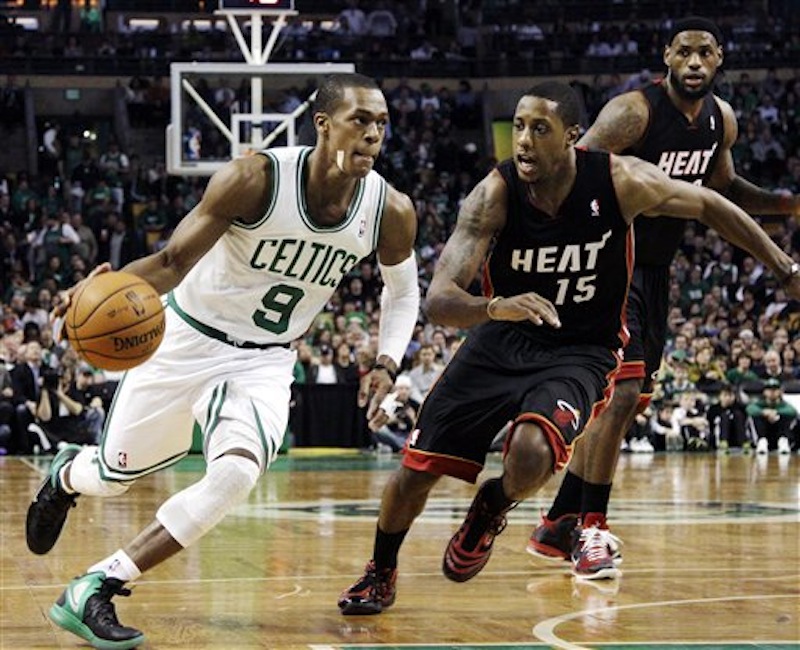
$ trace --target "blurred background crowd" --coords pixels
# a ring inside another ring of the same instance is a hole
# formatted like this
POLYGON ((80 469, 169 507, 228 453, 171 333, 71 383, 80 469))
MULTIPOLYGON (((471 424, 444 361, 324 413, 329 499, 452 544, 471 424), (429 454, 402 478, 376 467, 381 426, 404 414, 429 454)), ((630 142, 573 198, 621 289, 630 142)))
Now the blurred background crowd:
MULTIPOLYGON (((392 117, 378 171, 414 199, 419 221, 417 249, 423 296, 444 242, 452 231, 461 201, 495 163, 481 84, 463 73, 490 62, 501 76, 511 67, 519 74, 562 72, 578 61, 573 84, 584 100, 587 126, 607 100, 659 77, 667 18, 698 11, 717 19, 724 31, 726 60, 743 64, 719 76, 715 92, 732 104, 739 121, 739 137, 732 151, 740 175, 777 192, 800 193, 800 75, 783 63, 800 57, 800 13, 792 2, 613 2, 589 20, 570 20, 571 2, 402 2, 349 0, 326 4, 319 20, 294 19, 285 29, 273 60, 355 62, 360 71, 380 77, 392 117), (430 80, 431 63, 445 70, 450 63, 455 76, 430 80), (457 20, 444 11, 455 6, 457 20)), ((112 129, 103 134, 89 133, 81 116, 58 120, 41 116, 36 173, 15 166, 0 167, 0 454, 48 451, 63 441, 96 441, 118 377, 87 366, 66 344, 55 342, 47 316, 62 291, 79 281, 98 263, 108 261, 115 269, 164 245, 173 229, 200 200, 207 178, 168 176, 163 157, 124 146, 112 129)), ((789 453, 798 447, 796 396, 800 397, 800 310, 765 268, 709 230, 690 224, 672 267, 668 342, 651 409, 638 419, 625 445, 632 452, 730 450, 789 453)), ((11 20, 0 21, 0 60, 25 65, 97 65, 98 56, 120 66, 130 57, 140 67, 123 81, 130 125, 164 129, 171 113, 166 63, 170 60, 239 60, 233 38, 223 30, 138 31, 118 21, 114 24, 95 2, 70 14, 61 1, 50 4, 47 23, 34 31, 22 29, 11 20)), ((296 385, 355 384, 371 365, 376 349, 381 284, 375 259, 366 259, 344 282, 307 334, 297 342, 296 385)), ((395 391, 386 405, 394 414, 389 426, 368 443, 397 451, 412 428, 418 406, 466 332, 431 326, 422 312, 395 391)), ((0 128, 9 138, 24 127, 23 88, 11 73, 0 93, 0 128)), ((800 233, 794 218, 755 216, 784 251, 800 252, 800 233)), ((242 109, 246 94, 221 82, 202 87, 202 95, 221 114, 242 109)), ((192 120, 207 156, 225 158, 225 146, 199 113, 192 120)), ((283 92, 275 109, 287 113, 307 99, 314 87, 294 87, 283 92)), ((207 3, 191 3, 200 14, 215 8, 207 3)))

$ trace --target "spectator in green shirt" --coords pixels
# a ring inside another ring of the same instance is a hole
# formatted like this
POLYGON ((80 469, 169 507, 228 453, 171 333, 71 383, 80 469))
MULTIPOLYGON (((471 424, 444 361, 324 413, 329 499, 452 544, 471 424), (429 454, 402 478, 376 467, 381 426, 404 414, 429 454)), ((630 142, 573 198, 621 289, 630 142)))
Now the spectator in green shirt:
POLYGON ((752 369, 752 359, 747 353, 741 352, 736 358, 736 363, 735 367, 728 370, 726 374, 727 382, 734 386, 738 386, 745 382, 758 381, 758 375, 752 369))
POLYGON ((777 449, 780 454, 787 454, 791 453, 792 442, 790 438, 793 433, 792 429, 797 417, 797 410, 784 399, 782 385, 779 379, 771 378, 764 383, 761 397, 750 402, 746 408, 747 415, 751 417, 755 428, 757 439, 756 450, 758 454, 767 454, 769 450, 777 449))

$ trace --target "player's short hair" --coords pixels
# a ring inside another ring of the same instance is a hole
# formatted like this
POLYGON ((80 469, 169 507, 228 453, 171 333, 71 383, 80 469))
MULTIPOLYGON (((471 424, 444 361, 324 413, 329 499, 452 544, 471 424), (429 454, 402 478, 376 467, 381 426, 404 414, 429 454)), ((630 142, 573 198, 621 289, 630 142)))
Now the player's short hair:
POLYGON ((566 127, 580 124, 581 118, 581 107, 577 93, 571 86, 565 83, 556 81, 547 81, 535 85, 526 92, 524 96, 540 97, 557 103, 556 113, 566 127))
POLYGON ((358 73, 339 73, 326 76, 319 88, 313 104, 313 112, 322 112, 330 114, 336 111, 344 96, 345 88, 359 88, 381 90, 374 79, 358 73))
POLYGON ((667 45, 671 45, 677 35, 686 31, 700 31, 710 33, 715 39, 718 45, 722 45, 723 40, 721 31, 717 25, 709 19, 699 16, 690 16, 674 22, 673 26, 669 33, 667 41, 667 45))

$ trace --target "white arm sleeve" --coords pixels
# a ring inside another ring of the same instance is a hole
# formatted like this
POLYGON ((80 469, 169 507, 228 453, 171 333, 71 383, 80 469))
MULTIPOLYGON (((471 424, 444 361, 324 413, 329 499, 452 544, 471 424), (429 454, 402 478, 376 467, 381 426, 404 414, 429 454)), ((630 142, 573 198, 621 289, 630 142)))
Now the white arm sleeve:
POLYGON ((381 297, 381 307, 378 355, 388 355, 400 366, 418 318, 420 301, 416 258, 413 252, 410 257, 396 265, 388 266, 378 263, 384 285, 381 297))

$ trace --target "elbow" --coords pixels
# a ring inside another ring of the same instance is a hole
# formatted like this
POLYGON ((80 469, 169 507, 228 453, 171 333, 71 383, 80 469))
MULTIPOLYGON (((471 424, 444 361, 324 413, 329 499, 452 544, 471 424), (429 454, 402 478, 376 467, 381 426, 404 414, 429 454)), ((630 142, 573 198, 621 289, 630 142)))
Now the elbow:
POLYGON ((423 307, 423 311, 431 324, 446 327, 459 327, 466 326, 456 316, 455 312, 449 307, 447 301, 435 298, 426 301, 423 307))
POLYGON ((450 324, 446 322, 446 314, 447 310, 443 308, 442 301, 435 296, 429 296, 424 302, 422 310, 429 322, 435 325, 439 325, 446 326, 450 324))

